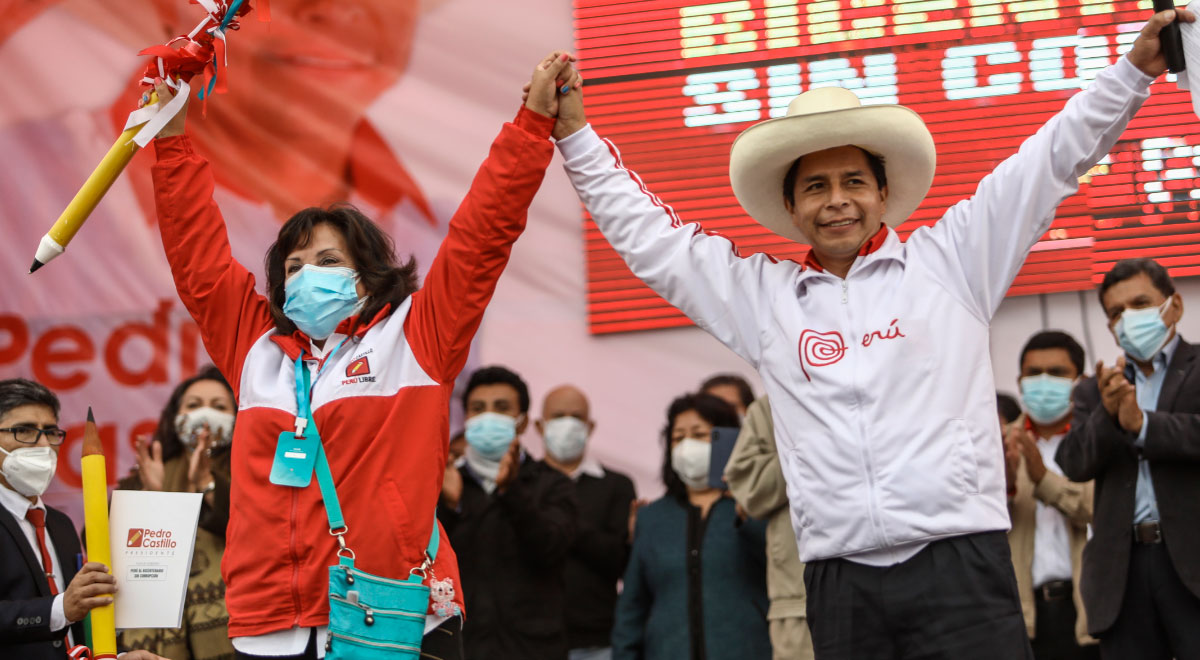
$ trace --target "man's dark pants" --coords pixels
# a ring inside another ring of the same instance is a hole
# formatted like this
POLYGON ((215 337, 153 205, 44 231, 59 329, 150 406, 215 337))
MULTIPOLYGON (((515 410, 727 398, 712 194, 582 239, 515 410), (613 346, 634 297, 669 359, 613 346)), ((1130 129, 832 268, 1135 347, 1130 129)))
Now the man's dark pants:
POLYGON ((808 562, 806 566, 807 614, 817 660, 963 660, 1032 660, 1033 656, 1024 623, 1006 533, 999 531, 958 536, 933 542, 905 562, 887 567, 873 567, 838 558, 808 562))
POLYGON ((1113 626, 1100 635, 1101 657, 1107 660, 1171 660, 1200 660, 1200 598, 1190 592, 1176 572, 1164 544, 1133 543, 1128 578, 1120 612, 1113 626))

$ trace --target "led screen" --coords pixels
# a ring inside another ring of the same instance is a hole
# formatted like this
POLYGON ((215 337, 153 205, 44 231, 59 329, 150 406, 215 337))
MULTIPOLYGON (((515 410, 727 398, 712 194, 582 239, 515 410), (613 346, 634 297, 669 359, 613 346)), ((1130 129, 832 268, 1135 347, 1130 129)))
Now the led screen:
MULTIPOLYGON (((899 103, 920 112, 935 138, 938 154, 937 174, 925 202, 899 230, 902 238, 921 225, 934 223, 950 205, 970 195, 983 177, 1129 47, 1152 10, 1151 2, 940 0, 749 0, 696 4, 675 0, 575 1, 576 44, 586 78, 589 121, 621 149, 625 164, 684 219, 733 239, 742 255, 765 251, 781 259, 802 260, 808 248, 781 238, 752 222, 735 202, 728 180, 728 153, 735 136, 753 122, 782 115, 793 96, 811 88, 836 85, 854 90, 865 104, 899 103)), ((1091 289, 1116 260, 1135 255, 1158 258, 1177 276, 1200 274, 1200 228, 1196 184, 1200 152, 1200 125, 1189 99, 1168 74, 1152 87, 1153 94, 1111 152, 1081 180, 1080 191, 1061 204, 1051 229, 1035 247, 1008 294, 1019 295, 1091 289)), ((688 320, 636 279, 585 215, 589 324, 595 334, 687 325, 688 320)))

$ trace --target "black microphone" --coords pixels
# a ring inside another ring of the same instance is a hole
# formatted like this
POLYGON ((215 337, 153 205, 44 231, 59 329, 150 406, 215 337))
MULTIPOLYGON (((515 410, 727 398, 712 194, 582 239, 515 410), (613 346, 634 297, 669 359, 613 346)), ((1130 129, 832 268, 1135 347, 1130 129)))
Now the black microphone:
MULTIPOLYGON (((1178 20, 1178 16, 1176 19, 1162 29, 1159 36, 1163 52, 1170 72, 1175 73, 1183 72, 1186 68, 1181 35, 1178 20)), ((1155 13, 1175 9, 1174 0, 1152 0, 1155 13)))

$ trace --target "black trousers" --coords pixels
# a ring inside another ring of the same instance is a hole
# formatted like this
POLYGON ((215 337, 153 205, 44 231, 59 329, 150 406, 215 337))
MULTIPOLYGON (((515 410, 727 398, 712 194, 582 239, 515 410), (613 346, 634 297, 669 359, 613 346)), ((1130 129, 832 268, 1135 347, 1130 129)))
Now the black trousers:
MULTIPOLYGON (((421 659, 436 660, 464 660, 462 641, 462 617, 454 617, 424 636, 420 655, 421 659)), ((315 632, 310 635, 308 647, 303 654, 292 656, 259 656, 246 654, 235 651, 235 660, 317 660, 316 637, 315 632)))
POLYGON ((1113 626, 1100 635, 1101 656, 1106 660, 1171 660, 1200 660, 1200 598, 1190 592, 1176 573, 1164 544, 1135 544, 1132 548, 1127 582, 1120 612, 1113 626))
POLYGON ((817 660, 1020 660, 1033 658, 1024 622, 1005 532, 985 532, 935 541, 907 561, 888 567, 871 567, 840 558, 808 562, 804 575, 807 591, 807 616, 817 660))
POLYGON ((1034 657, 1038 660, 1096 660, 1100 659, 1099 648, 1095 644, 1080 646, 1076 635, 1077 611, 1070 590, 1066 593, 1065 597, 1047 601, 1039 590, 1035 590, 1035 636, 1031 642, 1034 657))

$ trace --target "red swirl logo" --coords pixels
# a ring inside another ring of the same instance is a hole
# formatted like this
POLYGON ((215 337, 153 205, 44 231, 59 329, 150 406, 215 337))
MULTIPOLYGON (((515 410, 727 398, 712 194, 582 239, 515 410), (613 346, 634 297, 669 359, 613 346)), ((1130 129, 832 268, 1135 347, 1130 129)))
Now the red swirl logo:
POLYGON ((819 367, 835 364, 843 358, 848 349, 841 334, 837 331, 825 332, 819 332, 811 330, 804 330, 800 336, 799 349, 802 371, 808 380, 812 380, 804 365, 819 367))

